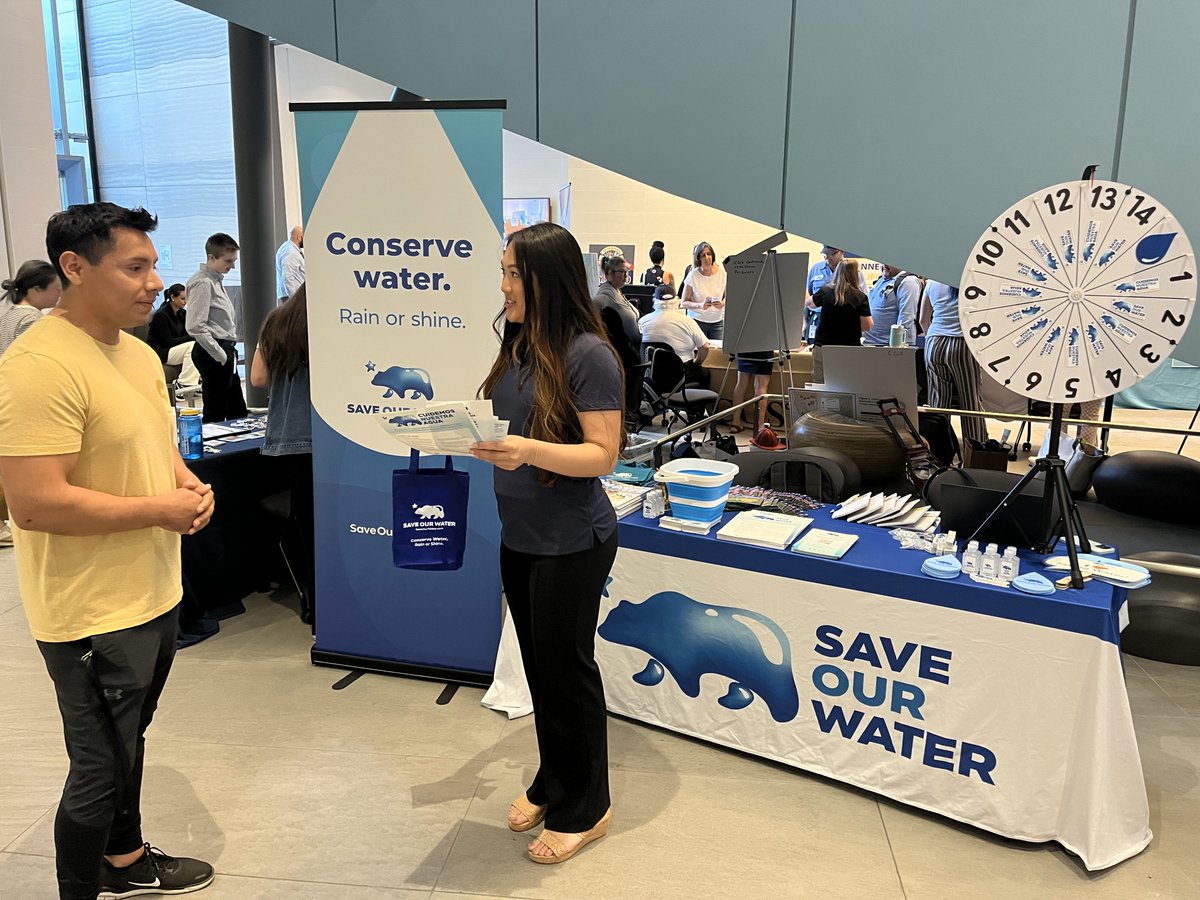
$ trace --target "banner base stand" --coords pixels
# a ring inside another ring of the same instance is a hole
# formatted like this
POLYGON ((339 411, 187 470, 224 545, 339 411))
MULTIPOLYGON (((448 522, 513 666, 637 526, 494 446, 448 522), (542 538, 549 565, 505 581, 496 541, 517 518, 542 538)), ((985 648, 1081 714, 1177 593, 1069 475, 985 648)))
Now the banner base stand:
POLYGON ((400 676, 433 681, 483 687, 489 687, 493 680, 492 674, 467 670, 429 666, 321 650, 314 647, 309 654, 313 665, 400 676))

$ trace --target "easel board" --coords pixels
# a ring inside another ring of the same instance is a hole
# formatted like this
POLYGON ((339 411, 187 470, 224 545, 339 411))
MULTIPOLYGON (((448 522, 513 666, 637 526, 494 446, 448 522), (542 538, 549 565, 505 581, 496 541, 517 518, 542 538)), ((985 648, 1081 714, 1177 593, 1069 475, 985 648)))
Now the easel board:
POLYGON ((774 275, 765 252, 747 252, 729 257, 725 262, 727 276, 725 322, 723 348, 731 356, 739 352, 758 352, 788 348, 780 344, 785 338, 792 343, 798 343, 803 333, 805 288, 809 264, 809 253, 775 253, 774 258, 780 282, 778 311, 775 299, 774 275))
POLYGON ((857 399, 857 420, 866 424, 885 425, 878 406, 878 400, 896 398, 915 425, 918 390, 916 376, 916 348, 849 347, 829 345, 822 348, 824 367, 824 390, 854 393, 857 399))

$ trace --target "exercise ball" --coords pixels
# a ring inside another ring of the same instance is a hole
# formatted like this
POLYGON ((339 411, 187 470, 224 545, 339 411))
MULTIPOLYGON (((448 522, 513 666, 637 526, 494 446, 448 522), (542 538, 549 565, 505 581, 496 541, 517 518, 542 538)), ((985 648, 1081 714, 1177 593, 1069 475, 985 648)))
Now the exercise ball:
MULTIPOLYGON (((1182 665, 1200 666, 1200 579, 1184 575, 1152 572, 1150 585, 1128 592, 1129 623, 1121 635, 1121 646, 1124 651, 1138 657, 1182 665)), ((1147 564, 1162 563, 1173 565, 1200 568, 1200 556, 1170 551, 1150 551, 1125 558, 1130 562, 1147 564)))
POLYGON ((1093 478, 1093 486, 1098 502, 1118 511, 1159 521, 1188 525, 1200 525, 1200 506, 1196 503, 1200 495, 1200 461, 1165 451, 1149 450, 1135 450, 1116 454, 1104 460, 1097 468, 1093 478))
POLYGON ((904 456, 890 432, 884 427, 861 423, 849 417, 834 412, 818 411, 807 413, 795 422, 789 435, 788 446, 792 448, 803 447, 822 447, 838 451, 848 457, 857 465, 864 483, 891 480, 904 474, 904 456))

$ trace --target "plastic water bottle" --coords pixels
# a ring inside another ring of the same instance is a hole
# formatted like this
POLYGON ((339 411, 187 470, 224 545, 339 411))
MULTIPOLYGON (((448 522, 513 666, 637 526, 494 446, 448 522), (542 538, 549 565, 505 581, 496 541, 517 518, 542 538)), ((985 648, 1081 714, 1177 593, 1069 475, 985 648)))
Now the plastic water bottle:
POLYGON ((642 513, 645 519, 653 519, 661 517, 665 512, 665 500, 662 490, 656 487, 648 492, 644 496, 642 513))
POLYGON ((977 540, 968 541, 967 547, 963 550, 961 561, 961 569, 964 574, 973 574, 979 572, 980 560, 980 552, 977 540))
POLYGON ((185 459, 200 459, 203 455, 202 415, 200 410, 193 408, 185 408, 180 411, 177 424, 178 430, 178 439, 180 455, 185 459))
POLYGON ((979 567, 979 574, 984 577, 995 578, 998 572, 1000 557, 997 544, 990 542, 980 560, 979 567))
POLYGON ((1018 559, 1015 546, 1007 546, 999 564, 999 577, 1003 580, 1010 582, 1018 576, 1019 572, 1019 559, 1018 559))

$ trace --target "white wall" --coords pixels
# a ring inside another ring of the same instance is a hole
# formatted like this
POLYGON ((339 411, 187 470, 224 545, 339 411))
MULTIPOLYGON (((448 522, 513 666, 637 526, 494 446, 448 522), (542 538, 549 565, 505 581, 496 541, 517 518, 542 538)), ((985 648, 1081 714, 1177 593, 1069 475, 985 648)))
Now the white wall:
POLYGON ((53 132, 46 53, 40 0, 0 0, 0 59, 4 60, 5 77, 0 78, 0 242, 3 260, 0 264, 8 278, 25 259, 45 259, 45 234, 47 218, 60 208, 56 154, 53 132))

